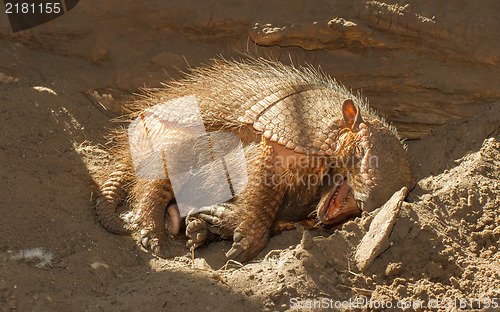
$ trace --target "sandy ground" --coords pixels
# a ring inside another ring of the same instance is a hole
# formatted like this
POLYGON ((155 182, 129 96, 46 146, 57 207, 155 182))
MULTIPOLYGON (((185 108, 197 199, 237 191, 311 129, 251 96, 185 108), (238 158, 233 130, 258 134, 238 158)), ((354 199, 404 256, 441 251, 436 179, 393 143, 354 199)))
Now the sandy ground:
POLYGON ((101 227, 94 215, 95 186, 91 174, 106 158, 102 151, 108 129, 116 127, 110 120, 120 112, 124 93, 98 89, 99 96, 89 96, 88 91, 107 84, 116 78, 113 66, 92 64, 83 59, 56 55, 29 49, 19 44, 0 41, 0 112, 2 117, 0 143, 0 210, 0 311, 257 311, 286 311, 302 305, 308 310, 318 310, 310 305, 327 302, 334 307, 346 300, 360 298, 372 301, 372 306, 345 307, 338 310, 377 310, 377 304, 400 301, 417 304, 406 311, 448 311, 462 303, 466 309, 481 309, 500 304, 500 216, 497 211, 500 205, 500 101, 478 106, 468 119, 453 119, 420 140, 407 142, 416 184, 403 205, 390 238, 390 247, 364 272, 358 272, 353 261, 353 253, 374 217, 367 213, 332 230, 304 231, 289 231, 273 238, 256 260, 246 264, 226 263, 224 256, 231 243, 221 241, 196 251, 194 265, 181 237, 172 241, 178 257, 167 260, 156 258, 140 249, 130 237, 113 235, 101 227), (110 92, 116 100, 99 97, 110 92))

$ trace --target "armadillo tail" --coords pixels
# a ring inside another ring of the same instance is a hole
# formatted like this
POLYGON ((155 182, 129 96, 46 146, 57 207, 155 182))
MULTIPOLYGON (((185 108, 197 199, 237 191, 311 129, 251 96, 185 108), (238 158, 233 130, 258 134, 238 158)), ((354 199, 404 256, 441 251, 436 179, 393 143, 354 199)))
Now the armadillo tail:
POLYGON ((106 182, 102 185, 99 196, 96 202, 96 212, 97 218, 106 229, 114 233, 124 235, 129 234, 132 232, 124 220, 121 219, 116 212, 116 210, 120 203, 126 196, 126 194, 122 187, 124 180, 125 172, 118 167, 110 176, 106 182))

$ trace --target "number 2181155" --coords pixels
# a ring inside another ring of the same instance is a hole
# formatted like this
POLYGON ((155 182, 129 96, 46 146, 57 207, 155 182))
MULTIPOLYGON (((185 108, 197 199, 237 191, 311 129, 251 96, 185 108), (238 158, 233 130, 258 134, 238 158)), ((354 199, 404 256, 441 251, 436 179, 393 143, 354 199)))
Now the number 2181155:
POLYGON ((34 14, 38 13, 43 14, 48 14, 53 13, 57 14, 61 12, 61 3, 41 3, 37 4, 31 3, 10 3, 8 2, 4 4, 6 9, 5 13, 10 14, 20 14, 18 13, 27 14, 34 14))

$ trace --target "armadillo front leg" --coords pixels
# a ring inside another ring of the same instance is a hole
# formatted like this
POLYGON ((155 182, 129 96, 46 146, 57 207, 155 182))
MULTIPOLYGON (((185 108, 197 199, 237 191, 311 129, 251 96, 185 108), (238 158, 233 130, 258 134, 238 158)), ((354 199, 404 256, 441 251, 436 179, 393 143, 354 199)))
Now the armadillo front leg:
MULTIPOLYGON (((285 186, 279 183, 282 173, 273 163, 272 148, 262 143, 255 147, 257 153, 247 162, 248 183, 242 193, 237 196, 231 201, 223 204, 210 207, 202 208, 196 220, 200 220, 213 226, 210 231, 227 237, 232 235, 234 242, 231 249, 226 253, 226 257, 240 261, 246 261, 256 256, 267 244, 272 226, 274 222, 285 192, 285 186)), ((199 238, 204 238, 204 230, 200 231, 200 221, 194 221, 193 225, 187 227, 187 234, 194 242, 194 247, 201 244, 196 238, 200 232, 199 238)))
POLYGON ((169 180, 151 180, 146 183, 139 183, 138 188, 134 190, 134 195, 137 200, 137 203, 132 212, 132 222, 135 230, 134 235, 141 243, 145 248, 151 251, 155 254, 162 257, 167 257, 169 254, 168 236, 165 230, 165 217, 166 207, 173 198, 173 192, 169 180))
POLYGON ((270 234, 272 225, 276 217, 279 206, 283 197, 283 190, 264 185, 253 184, 246 197, 236 202, 237 211, 246 210, 246 217, 241 216, 238 212, 234 214, 236 221, 238 225, 234 231, 232 248, 226 254, 227 258, 243 261, 251 259, 257 255, 267 244, 270 234))

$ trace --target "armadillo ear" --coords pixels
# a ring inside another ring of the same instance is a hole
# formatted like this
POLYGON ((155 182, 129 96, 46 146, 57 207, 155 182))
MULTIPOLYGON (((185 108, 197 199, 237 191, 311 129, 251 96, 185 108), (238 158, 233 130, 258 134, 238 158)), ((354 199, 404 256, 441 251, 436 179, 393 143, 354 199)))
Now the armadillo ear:
POLYGON ((348 100, 345 100, 342 106, 342 111, 344 119, 349 128, 354 131, 358 131, 359 129, 359 125, 364 122, 361 116, 360 112, 356 107, 351 99, 346 99, 348 100))

